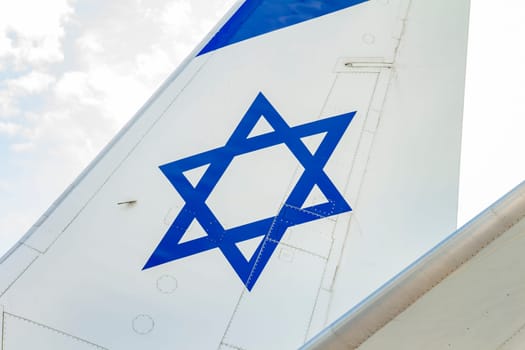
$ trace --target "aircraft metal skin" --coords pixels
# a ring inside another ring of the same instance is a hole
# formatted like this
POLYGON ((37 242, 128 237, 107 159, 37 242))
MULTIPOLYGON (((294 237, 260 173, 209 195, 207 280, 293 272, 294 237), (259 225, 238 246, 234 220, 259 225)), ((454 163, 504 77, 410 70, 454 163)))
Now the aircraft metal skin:
POLYGON ((21 240, 0 261, 0 300, 2 349, 291 349, 298 348, 455 229, 469 1, 461 0, 363 0, 303 1, 250 0, 239 2, 118 135, 21 240))
POLYGON ((145 265, 143 269, 151 268, 181 258, 216 248, 221 250, 249 291, 251 291, 286 231, 290 227, 346 212, 352 210, 322 169, 327 162, 356 112, 324 119, 290 128, 265 97, 259 94, 224 147, 219 148, 161 166, 162 171, 186 202, 166 234, 145 265), (235 157, 262 149, 272 147, 279 144, 285 144, 305 169, 276 216, 226 230, 205 202, 235 157), (206 236, 179 244, 193 221, 197 220, 206 233, 206 236), (199 182, 194 187, 184 176, 184 171, 209 165, 199 182), (303 207, 315 185, 319 188, 327 201, 311 206, 303 207), (262 237, 251 256, 245 256, 235 243, 256 239, 262 237), (324 138, 312 154, 300 138, 321 134, 324 138), (250 133, 263 118, 267 121, 274 131, 251 137, 250 133))
POLYGON ((335 350, 356 349, 365 350, 388 349, 423 349, 436 350, 450 348, 470 350, 479 349, 518 350, 523 348, 525 341, 525 289, 522 284, 525 273, 525 261, 523 253, 525 246, 525 181, 445 239, 345 314, 302 347, 301 350, 335 350))

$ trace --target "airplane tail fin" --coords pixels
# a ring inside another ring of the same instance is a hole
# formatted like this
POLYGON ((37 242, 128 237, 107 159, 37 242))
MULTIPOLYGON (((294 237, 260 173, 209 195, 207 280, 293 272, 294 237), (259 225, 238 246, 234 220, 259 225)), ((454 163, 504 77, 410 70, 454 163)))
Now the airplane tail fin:
POLYGON ((196 348, 240 349, 297 348, 331 321, 350 308, 453 230, 456 224, 460 144, 468 14, 468 1, 367 0, 307 1, 249 0, 240 3, 173 76, 163 85, 116 138, 0 264, 0 303, 5 309, 3 342, 8 350, 41 347, 69 350, 68 335, 78 339, 79 348, 136 349, 196 348), (20 332, 27 334, 22 343, 12 336, 20 332))

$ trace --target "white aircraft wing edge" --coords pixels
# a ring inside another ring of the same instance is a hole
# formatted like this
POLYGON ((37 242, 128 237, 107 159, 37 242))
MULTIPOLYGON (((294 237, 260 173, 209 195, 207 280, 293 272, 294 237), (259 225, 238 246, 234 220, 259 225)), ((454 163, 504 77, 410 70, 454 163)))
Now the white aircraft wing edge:
POLYGON ((521 220, 525 217, 525 181, 524 181, 465 225, 457 230, 428 252, 330 325, 300 349, 305 350, 324 350, 353 349, 358 348, 369 339, 373 337, 384 327, 443 281, 454 272, 472 259, 499 237, 508 231, 521 220))

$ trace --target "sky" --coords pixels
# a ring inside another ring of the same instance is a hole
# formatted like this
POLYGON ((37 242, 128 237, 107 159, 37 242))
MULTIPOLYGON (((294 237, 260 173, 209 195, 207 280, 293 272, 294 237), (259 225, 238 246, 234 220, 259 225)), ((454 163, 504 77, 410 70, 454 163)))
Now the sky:
MULTIPOLYGON (((0 2, 0 255, 14 243, 28 229, 151 95, 231 6, 235 0, 18 0, 0 2)), ((461 225, 525 179, 525 163, 520 156, 525 147, 525 67, 524 22, 525 4, 522 0, 501 0, 496 7, 493 2, 480 0, 472 2, 468 54, 458 220, 461 225)))

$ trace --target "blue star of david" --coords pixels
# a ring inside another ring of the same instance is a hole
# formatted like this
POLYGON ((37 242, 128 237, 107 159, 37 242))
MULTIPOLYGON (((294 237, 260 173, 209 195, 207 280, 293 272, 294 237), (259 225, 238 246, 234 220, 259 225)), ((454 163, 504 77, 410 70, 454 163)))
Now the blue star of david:
POLYGON ((184 200, 185 204, 143 268, 147 269, 169 262, 218 248, 230 264, 249 291, 251 291, 288 228, 294 226, 346 212, 352 209, 326 174, 323 169, 354 116, 356 111, 292 127, 288 125, 262 93, 260 92, 225 145, 221 147, 160 166, 160 169, 184 200), (276 216, 267 218, 226 230, 205 202, 235 157, 283 143, 304 167, 304 171, 276 216), (262 236, 264 236, 261 242, 250 259, 246 258, 235 244, 262 236), (197 220, 208 236, 184 242, 180 242, 193 220, 197 220), (326 198, 327 202, 303 208, 310 193, 316 184, 326 198), (312 154, 301 140, 303 137, 326 133, 317 150, 312 154), (183 173, 208 164, 208 167, 197 185, 193 186, 183 173), (264 117, 274 131, 255 136, 248 137, 260 119, 264 117))

